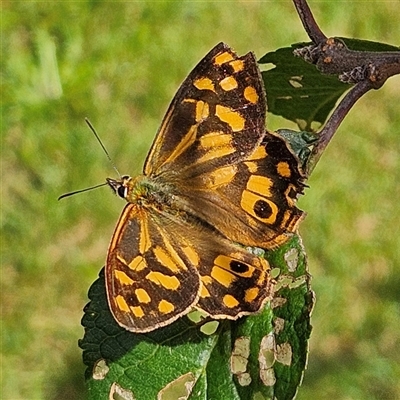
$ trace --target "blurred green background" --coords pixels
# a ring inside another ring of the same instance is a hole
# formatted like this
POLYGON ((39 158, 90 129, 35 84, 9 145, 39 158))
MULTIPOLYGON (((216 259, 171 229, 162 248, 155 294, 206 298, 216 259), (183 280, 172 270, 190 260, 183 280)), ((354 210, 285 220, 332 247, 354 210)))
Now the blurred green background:
MULTIPOLYGON (((69 2, 2 2, 2 174, 1 178, 2 222, 1 240, 2 362, 2 399, 84 399, 83 367, 77 341, 83 336, 80 320, 88 289, 104 262, 108 244, 123 203, 105 187, 58 202, 60 194, 103 182, 105 177, 116 175, 84 121, 87 116, 95 126, 121 173, 137 175, 167 107, 180 83, 198 61, 219 41, 225 41, 242 54, 252 49, 260 57, 269 51, 307 39, 291 1, 273 1, 165 2, 119 2, 91 1, 69 2)), ((400 399, 400 118, 399 77, 391 78, 381 90, 367 94, 347 117, 309 182, 310 187, 299 205, 309 213, 301 229, 308 256, 317 301, 312 320, 314 328, 310 344, 309 366, 297 399, 400 399)), ((325 34, 360 38, 396 44, 400 44, 399 1, 309 2, 325 34)), ((269 129, 295 127, 287 121, 268 115, 269 129)))

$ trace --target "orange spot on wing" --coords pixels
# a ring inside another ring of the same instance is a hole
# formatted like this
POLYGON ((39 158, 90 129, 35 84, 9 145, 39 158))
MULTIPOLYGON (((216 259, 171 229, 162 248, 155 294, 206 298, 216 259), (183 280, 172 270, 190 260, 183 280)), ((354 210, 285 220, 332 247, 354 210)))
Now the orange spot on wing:
POLYGON ((158 306, 158 309, 161 313, 166 314, 173 312, 175 309, 174 305, 171 303, 165 300, 161 300, 158 306))
POLYGON ((266 157, 267 155, 266 150, 264 146, 260 146, 248 157, 247 161, 250 161, 262 159, 266 157))
POLYGON ((203 285, 202 285, 200 293, 200 297, 203 298, 210 297, 210 294, 207 288, 203 285))
POLYGON ((277 170, 278 174, 284 177, 290 177, 291 175, 291 173, 289 165, 287 162, 281 161, 283 162, 279 162, 277 166, 277 170))
POLYGON ((246 185, 247 189, 253 192, 260 194, 264 196, 271 197, 272 195, 270 191, 270 190, 273 185, 273 183, 271 179, 264 176, 256 175, 251 175, 246 185))
POLYGON ((177 262, 176 263, 177 260, 175 259, 161 247, 158 246, 154 248, 153 252, 157 259, 163 266, 167 267, 170 271, 174 273, 179 272, 180 268, 181 269, 177 262))
POLYGON ((200 261, 198 253, 191 247, 189 246, 185 246, 187 247, 183 247, 182 250, 185 254, 191 263, 192 265, 197 266, 199 265, 199 261, 200 261))
POLYGON ((224 286, 229 287, 237 279, 235 275, 229 272, 230 268, 230 263, 232 260, 231 258, 226 256, 220 255, 214 261, 214 266, 211 272, 211 277, 224 286))
POLYGON ((258 101, 259 97, 257 93, 255 88, 251 86, 247 86, 244 91, 244 95, 245 99, 249 101, 251 103, 256 104, 258 101))
POLYGON ((219 187, 231 183, 234 178, 237 172, 237 165, 231 165, 219 168, 209 174, 205 183, 206 186, 211 189, 215 189, 219 187))
POLYGON ((215 90, 213 82, 210 78, 204 77, 202 78, 200 78, 194 81, 193 85, 198 89, 201 90, 210 90, 214 92, 215 92, 215 90))
POLYGON ((201 276, 201 280, 203 284, 207 285, 212 284, 213 281, 211 277, 209 276, 201 276))
POLYGON ((231 76, 229 76, 221 80, 219 84, 224 91, 228 91, 236 89, 238 86, 238 84, 235 78, 231 76))
POLYGON ((167 289, 172 290, 176 290, 180 287, 180 283, 179 279, 175 276, 171 276, 165 275, 159 272, 153 271, 150 272, 150 273, 146 275, 146 279, 158 285, 162 286, 167 289))
POLYGON ((197 164, 218 158, 220 158, 235 152, 235 148, 232 146, 231 141, 232 137, 228 134, 222 134, 219 132, 213 132, 203 136, 200 140, 200 146, 207 152, 196 161, 197 164))
POLYGON ((232 60, 234 60, 234 58, 232 54, 228 52, 223 52, 215 57, 214 59, 214 63, 217 65, 221 65, 232 60))
POLYGON ((238 60, 231 61, 229 64, 233 69, 235 73, 242 71, 244 68, 244 64, 243 60, 242 60, 236 59, 238 60))
POLYGON ((139 288, 135 290, 135 294, 137 298, 140 303, 149 303, 151 300, 150 296, 148 295, 147 291, 142 288, 139 288))
POLYGON ((201 147, 205 149, 218 147, 229 146, 231 145, 232 137, 230 134, 225 134, 221 132, 217 131, 215 132, 211 132, 204 135, 200 138, 200 143, 201 147))
POLYGON ((114 298, 115 303, 120 310, 124 312, 129 312, 130 310, 130 309, 123 296, 119 295, 114 298))
POLYGON ((245 301, 249 303, 253 302, 257 297, 259 293, 259 288, 255 287, 254 288, 250 288, 245 291, 245 301))
POLYGON ((121 284, 126 285, 132 285, 134 281, 124 272, 119 270, 115 270, 114 273, 116 278, 121 284))
POLYGON ((232 131, 237 132, 243 130, 245 123, 245 118, 244 118, 236 111, 228 107, 227 107, 220 105, 216 105, 216 109, 215 113, 216 115, 221 121, 225 122, 231 127, 232 131))
POLYGON ((141 219, 140 223, 140 227, 139 246, 139 250, 140 254, 144 254, 150 247, 151 245, 151 241, 149 233, 147 216, 145 216, 141 219))
POLYGON ((248 169, 250 173, 256 173, 258 169, 258 167, 256 163, 252 161, 248 161, 244 162, 244 163, 248 169))
POLYGON ((134 306, 130 307, 131 312, 133 313, 136 318, 141 318, 145 315, 143 310, 142 307, 138 306, 134 306))
POLYGON ((225 295, 223 298, 223 302, 226 307, 231 308, 237 307, 239 304, 238 300, 231 295, 225 295))
POLYGON ((128 266, 129 268, 136 272, 138 272, 148 267, 147 266, 145 259, 140 255, 136 257, 128 264, 128 266))
POLYGON ((198 101, 196 104, 196 118, 195 116, 196 122, 201 122, 208 118, 209 114, 209 104, 203 101, 198 101))

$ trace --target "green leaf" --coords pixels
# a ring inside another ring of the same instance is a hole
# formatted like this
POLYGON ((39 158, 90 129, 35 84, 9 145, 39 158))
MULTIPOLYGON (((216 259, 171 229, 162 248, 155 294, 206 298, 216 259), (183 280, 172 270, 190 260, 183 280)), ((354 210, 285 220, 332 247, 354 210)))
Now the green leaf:
POLYGON ((398 47, 384 43, 372 41, 349 38, 337 37, 341 40, 346 44, 349 49, 353 50, 362 51, 385 52, 395 51, 399 51, 400 47, 398 47))
MULTIPOLYGON (((275 64, 274 68, 261 72, 266 89, 269 111, 274 114, 295 122, 301 130, 311 131, 312 122, 323 124, 335 107, 336 103, 343 93, 351 87, 347 84, 339 81, 335 75, 323 75, 316 67, 293 55, 294 49, 310 45, 312 43, 297 43, 290 47, 282 48, 266 54, 259 60, 259 64, 275 64)), ((356 39, 340 38, 351 50, 380 52, 389 51, 399 51, 398 47, 382 43, 356 39)))
POLYGON ((94 282, 89 292, 90 303, 86 306, 82 324, 85 328, 84 338, 78 343, 83 350, 83 359, 87 367, 86 374, 90 399, 129 398, 138 400, 159 399, 165 400, 178 398, 194 400, 207 399, 223 400, 278 399, 292 399, 300 383, 305 368, 310 327, 310 313, 313 302, 303 249, 299 237, 295 235, 290 242, 275 251, 265 252, 265 256, 275 268, 273 272, 278 285, 274 299, 261 313, 233 322, 221 319, 215 332, 206 332, 206 328, 215 323, 204 320, 197 324, 185 317, 168 326, 146 334, 134 334, 118 326, 108 309, 105 290, 104 273, 102 269, 98 280, 94 282))
POLYGON ((303 43, 294 45, 292 47, 282 48, 264 55, 259 61, 260 64, 265 64, 272 63, 276 67, 262 72, 262 75, 267 94, 268 108, 271 113, 281 116, 296 123, 301 130, 311 130, 311 123, 316 122, 320 124, 324 123, 327 117, 334 108, 337 101, 344 92, 350 88, 349 85, 338 81, 337 77, 328 75, 323 75, 318 71, 314 65, 307 63, 300 58, 293 55, 293 49, 308 45, 303 43))

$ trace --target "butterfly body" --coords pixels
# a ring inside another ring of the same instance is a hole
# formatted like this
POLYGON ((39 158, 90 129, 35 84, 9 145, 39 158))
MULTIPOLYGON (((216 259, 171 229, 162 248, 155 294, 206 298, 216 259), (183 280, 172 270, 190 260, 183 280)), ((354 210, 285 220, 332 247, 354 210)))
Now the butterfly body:
POLYGON ((129 203, 136 204, 141 207, 150 209, 151 208, 161 208, 167 206, 171 206, 171 185, 161 183, 144 175, 140 175, 134 178, 126 175, 119 180, 107 178, 107 182, 118 195, 123 198, 129 203))
POLYGON ((147 332, 169 324, 195 307, 215 318, 235 319, 259 310, 273 296, 273 282, 270 276, 270 266, 267 261, 248 252, 242 245, 272 249, 285 242, 296 229, 303 213, 295 207, 296 196, 301 193, 303 176, 296 158, 281 138, 276 135, 265 131, 266 100, 260 74, 252 52, 240 58, 227 45, 220 43, 197 65, 184 82, 171 103, 145 163, 143 174, 135 179, 125 175, 120 180, 106 179, 116 193, 128 202, 121 215, 109 247, 106 266, 106 284, 108 300, 112 312, 119 325, 133 332, 147 332))

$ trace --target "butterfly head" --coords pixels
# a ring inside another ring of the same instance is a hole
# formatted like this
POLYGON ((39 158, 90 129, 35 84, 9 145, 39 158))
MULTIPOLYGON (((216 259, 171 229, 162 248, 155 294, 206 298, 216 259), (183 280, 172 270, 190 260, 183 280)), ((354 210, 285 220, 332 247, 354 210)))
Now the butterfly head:
POLYGON ((123 175, 120 179, 106 178, 107 183, 118 196, 124 199, 129 203, 142 204, 152 201, 151 192, 151 186, 145 176, 141 175, 134 178, 127 175, 123 175))
POLYGON ((127 198, 129 194, 130 190, 129 190, 132 185, 132 179, 129 175, 125 175, 118 179, 106 178, 107 183, 112 189, 116 194, 122 198, 127 199, 127 198))

